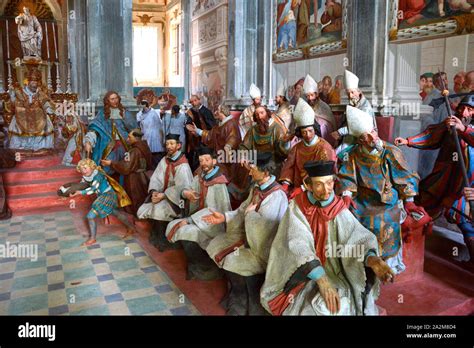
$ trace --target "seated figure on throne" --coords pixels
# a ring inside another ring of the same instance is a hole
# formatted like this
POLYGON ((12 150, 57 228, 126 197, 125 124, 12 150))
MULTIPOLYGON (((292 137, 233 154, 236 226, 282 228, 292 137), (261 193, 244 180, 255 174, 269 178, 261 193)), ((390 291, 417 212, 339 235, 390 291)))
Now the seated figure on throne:
POLYGON ((41 72, 35 68, 28 70, 27 78, 28 82, 26 86, 14 89, 10 96, 11 113, 13 116, 8 129, 9 139, 9 148, 20 151, 33 152, 37 154, 54 148, 54 127, 50 117, 55 114, 53 101, 49 97, 40 87, 41 83, 41 72))
MULTIPOLYGON (((119 161, 124 159, 125 154, 128 150, 128 145, 126 140, 130 132, 138 126, 135 118, 130 112, 126 111, 124 107, 121 103, 121 99, 118 93, 113 91, 108 91, 104 97, 104 108, 97 114, 95 118, 89 125, 88 131, 84 138, 84 148, 88 157, 93 159, 95 163, 101 163, 101 160, 119 161)), ((114 174, 110 166, 103 169, 108 174, 114 174)))

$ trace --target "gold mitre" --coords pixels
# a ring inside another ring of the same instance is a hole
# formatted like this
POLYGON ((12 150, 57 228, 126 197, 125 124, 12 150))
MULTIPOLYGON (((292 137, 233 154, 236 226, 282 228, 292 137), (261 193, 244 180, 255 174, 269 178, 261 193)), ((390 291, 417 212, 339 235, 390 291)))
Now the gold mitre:
POLYGON ((36 81, 40 82, 42 79, 42 75, 40 71, 36 68, 33 68, 29 70, 27 76, 28 81, 36 81))

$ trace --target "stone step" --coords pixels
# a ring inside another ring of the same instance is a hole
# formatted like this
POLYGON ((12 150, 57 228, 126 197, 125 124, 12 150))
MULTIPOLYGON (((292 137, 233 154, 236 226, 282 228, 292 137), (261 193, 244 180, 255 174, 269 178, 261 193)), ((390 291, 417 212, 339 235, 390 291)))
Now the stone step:
POLYGON ((6 183, 4 187, 9 198, 13 197, 17 195, 29 194, 40 193, 56 193, 59 187, 67 183, 74 182, 79 182, 80 178, 76 174, 75 176, 54 178, 43 180, 39 180, 21 181, 6 183))
POLYGON ((61 198, 55 193, 35 193, 16 195, 8 198, 8 205, 14 214, 15 213, 21 211, 26 211, 35 210, 52 207, 62 207, 65 209, 75 209, 86 205, 90 205, 93 199, 91 196, 79 196, 72 198, 61 198))
POLYGON ((39 169, 53 167, 61 165, 62 161, 62 156, 46 156, 44 157, 34 157, 25 159, 23 158, 17 162, 16 169, 39 169))
POLYGON ((75 168, 58 165, 46 168, 33 169, 29 168, 17 168, 2 170, 0 171, 3 175, 4 183, 7 184, 13 184, 17 182, 33 181, 38 180, 46 180, 55 178, 70 177, 76 176, 77 178, 81 177, 75 168))

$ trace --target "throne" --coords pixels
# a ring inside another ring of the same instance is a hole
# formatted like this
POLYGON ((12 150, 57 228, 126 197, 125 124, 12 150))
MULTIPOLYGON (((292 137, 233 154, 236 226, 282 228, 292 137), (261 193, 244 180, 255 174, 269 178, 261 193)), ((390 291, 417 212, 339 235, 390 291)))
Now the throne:
MULTIPOLYGON (((58 105, 64 105, 64 103, 71 105, 75 105, 78 100, 77 94, 68 92, 64 93, 58 93, 53 91, 51 83, 50 67, 48 62, 44 62, 38 58, 31 58, 23 59, 17 58, 14 62, 9 62, 13 68, 13 90, 6 92, 0 94, 0 114, 2 121, 2 127, 1 131, 6 135, 11 122, 15 113, 15 109, 14 104, 11 99, 10 93, 17 89, 22 88, 27 85, 28 81, 27 77, 33 70, 42 77, 38 87, 52 100, 51 107, 56 111, 58 105)), ((64 124, 65 114, 58 113, 49 115, 54 127, 55 135, 55 139, 61 139, 61 129, 64 124)), ((43 153, 29 153, 24 155, 43 155, 43 153)), ((57 149, 61 149, 62 145, 61 142, 57 149)))

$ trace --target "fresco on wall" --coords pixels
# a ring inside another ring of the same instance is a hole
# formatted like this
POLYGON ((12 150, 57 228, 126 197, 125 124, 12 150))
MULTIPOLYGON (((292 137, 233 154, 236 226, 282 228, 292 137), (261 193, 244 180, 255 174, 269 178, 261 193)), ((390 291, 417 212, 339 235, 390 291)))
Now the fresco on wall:
POLYGON ((278 61, 292 59, 302 59, 316 56, 322 53, 326 54, 341 48, 346 48, 342 42, 345 38, 346 12, 344 0, 276 0, 276 38, 274 60, 278 61))
POLYGON ((417 26, 423 24, 427 24, 442 21, 450 17, 474 12, 474 5, 470 4, 468 0, 399 0, 399 28, 404 28, 417 26))
POLYGON ((390 33, 390 40, 397 41, 411 40, 411 41, 431 39, 438 37, 474 33, 474 0, 391 0, 392 12, 392 27, 390 33))

